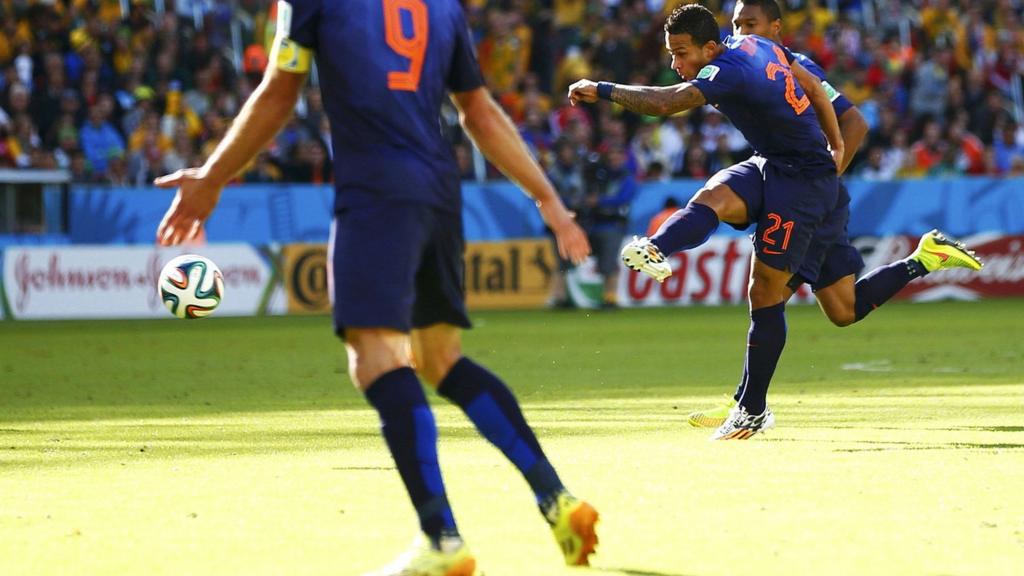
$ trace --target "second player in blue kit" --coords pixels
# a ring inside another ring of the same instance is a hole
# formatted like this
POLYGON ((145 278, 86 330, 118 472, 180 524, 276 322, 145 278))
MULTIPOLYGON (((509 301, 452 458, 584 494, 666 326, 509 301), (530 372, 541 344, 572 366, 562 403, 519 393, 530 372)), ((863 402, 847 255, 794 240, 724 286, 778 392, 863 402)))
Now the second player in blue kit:
MULTIPOLYGON (((678 7, 665 23, 666 46, 672 57, 672 66, 685 82, 669 87, 626 86, 582 80, 569 88, 572 103, 607 98, 635 112, 665 116, 709 103, 724 112, 755 149, 754 157, 715 174, 684 209, 677 212, 650 238, 637 238, 623 249, 624 263, 661 281, 673 274, 665 255, 701 245, 723 221, 741 230, 756 223, 749 297, 751 320, 743 372, 737 392, 718 419, 700 418, 698 425, 719 425, 711 439, 747 439, 774 426, 774 416, 767 405, 767 391, 786 341, 785 303, 801 283, 811 283, 830 318, 837 324, 862 318, 914 278, 936 269, 958 266, 979 269, 982 264, 964 246, 934 231, 924 236, 917 251, 909 258, 879 269, 853 286, 853 277, 864 264, 846 236, 849 196, 838 182, 837 169, 850 163, 836 114, 849 112, 848 101, 801 65, 801 61, 781 45, 763 36, 737 34, 721 42, 715 16, 698 4, 678 7)), ((737 3, 737 19, 744 8, 737 3)))
MULTIPOLYGON (((804 270, 817 268, 817 279, 798 272, 790 283, 790 296, 801 283, 808 283, 825 315, 837 326, 848 326, 863 319, 891 298, 910 282, 938 269, 955 267, 980 268, 981 262, 961 244, 935 231, 925 234, 914 252, 904 259, 877 268, 857 281, 856 277, 864 267, 864 261, 856 247, 852 245, 847 232, 851 198, 844 182, 840 179, 836 204, 825 218, 805 258, 804 270), (830 245, 821 240, 828 238, 835 239, 830 245)), ((867 123, 854 104, 828 82, 824 69, 804 54, 793 53, 794 58, 821 82, 836 114, 846 149, 846 153, 840 164, 841 172, 849 165, 868 131, 867 123)), ((735 34, 755 34, 781 44, 781 10, 775 0, 741 0, 734 5, 733 28, 735 34)), ((742 380, 735 392, 719 405, 691 413, 687 422, 696 427, 720 427, 745 391, 742 380)))
POLYGON ((710 103, 724 113, 756 149, 755 157, 715 174, 685 207, 671 217, 652 238, 637 238, 622 251, 625 264, 663 280, 672 274, 665 255, 704 244, 722 221, 740 229, 757 224, 753 238, 755 249, 749 294, 751 320, 742 380, 743 394, 713 439, 745 439, 774 426, 774 417, 766 402, 767 390, 786 341, 784 306, 794 276, 816 280, 821 261, 806 262, 806 256, 817 245, 828 246, 837 239, 837 231, 822 226, 838 200, 837 163, 845 151, 835 114, 824 88, 784 47, 759 36, 733 36, 722 41, 714 14, 697 4, 678 7, 665 23, 665 45, 672 57, 672 67, 685 82, 667 87, 627 86, 582 80, 569 87, 569 99, 574 103, 609 99, 632 111, 652 115, 669 115, 710 103))

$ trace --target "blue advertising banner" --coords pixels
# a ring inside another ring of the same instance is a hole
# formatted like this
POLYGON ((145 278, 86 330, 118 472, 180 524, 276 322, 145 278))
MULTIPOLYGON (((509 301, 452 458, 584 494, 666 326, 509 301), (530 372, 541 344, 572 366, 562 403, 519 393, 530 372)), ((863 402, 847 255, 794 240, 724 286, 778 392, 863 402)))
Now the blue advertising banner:
MULTIPOLYGON (((958 236, 990 231, 1014 234, 1024 233, 1024 181, 1017 179, 960 178, 954 179, 883 182, 850 181, 851 202, 850 236, 915 235, 936 227, 958 236)), ((257 244, 300 242, 322 242, 327 240, 333 205, 333 189, 328 186, 300 185, 251 185, 226 188, 217 211, 206 226, 209 242, 243 242, 257 244)), ((69 240, 75 244, 146 244, 154 242, 155 229, 172 198, 172 192, 150 188, 112 188, 81 186, 72 188, 69 201, 69 240)), ((542 236, 544 227, 530 199, 513 185, 504 181, 482 184, 468 183, 463 186, 465 234, 469 241, 479 241, 542 236)), ((661 210, 667 198, 673 197, 683 204, 704 184, 700 181, 682 180, 663 183, 643 183, 629 215, 629 233, 643 234, 650 218, 661 210)), ((741 234, 723 225, 717 234, 727 236, 741 234)))

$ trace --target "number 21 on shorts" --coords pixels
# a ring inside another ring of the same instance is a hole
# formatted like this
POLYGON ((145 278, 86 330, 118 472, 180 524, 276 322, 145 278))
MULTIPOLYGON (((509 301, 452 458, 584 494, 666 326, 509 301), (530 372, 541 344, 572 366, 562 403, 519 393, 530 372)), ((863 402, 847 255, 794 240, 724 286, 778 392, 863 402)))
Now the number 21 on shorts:
POLYGON ((395 53, 408 59, 410 64, 406 70, 388 72, 388 88, 392 90, 415 92, 418 88, 425 56, 428 44, 429 22, 427 7, 423 0, 382 0, 385 28, 385 39, 387 44, 395 53), (404 10, 408 14, 411 25, 411 36, 406 36, 402 23, 404 10))
POLYGON ((787 250, 794 225, 794 221, 783 221, 782 217, 775 213, 768 213, 767 217, 772 223, 763 233, 761 239, 765 246, 764 251, 768 254, 781 254, 787 250), (781 229, 785 232, 781 242, 781 247, 778 246, 777 232, 781 229), (768 246, 777 247, 771 250, 768 246))

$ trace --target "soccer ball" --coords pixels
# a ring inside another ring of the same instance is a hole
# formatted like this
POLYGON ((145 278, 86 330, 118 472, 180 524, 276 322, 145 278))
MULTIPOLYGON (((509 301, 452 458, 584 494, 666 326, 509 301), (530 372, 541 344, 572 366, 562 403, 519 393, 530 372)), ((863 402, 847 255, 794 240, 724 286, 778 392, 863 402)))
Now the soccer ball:
POLYGON ((169 261, 162 270, 159 277, 158 290, 162 301, 169 311, 178 318, 191 319, 202 318, 211 314, 220 303, 224 293, 224 285, 222 273, 212 261, 202 256, 191 254, 179 256, 169 261))

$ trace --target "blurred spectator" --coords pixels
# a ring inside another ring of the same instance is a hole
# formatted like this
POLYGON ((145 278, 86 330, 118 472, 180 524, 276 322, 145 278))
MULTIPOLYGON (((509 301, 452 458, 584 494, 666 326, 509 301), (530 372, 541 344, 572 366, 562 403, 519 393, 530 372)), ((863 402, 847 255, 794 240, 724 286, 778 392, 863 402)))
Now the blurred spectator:
POLYGON ((711 176, 710 169, 710 162, 706 150, 701 146, 690 146, 685 155, 684 165, 679 175, 681 177, 705 180, 711 176))
MULTIPOLYGON (((568 140, 560 140, 555 145, 555 157, 548 174, 563 203, 569 210, 573 211, 582 209, 582 198, 584 190, 584 177, 582 163, 577 150, 573 143, 568 140)), ((554 252, 558 261, 558 265, 551 283, 548 301, 549 307, 562 308, 569 308, 573 306, 567 292, 566 276, 572 267, 572 263, 561 258, 558 252, 557 244, 553 244, 554 252)), ((553 243, 555 237, 548 231, 553 243)))
POLYGON ((636 193, 636 179, 628 169, 626 152, 621 146, 611 146, 600 159, 590 167, 587 177, 585 194, 579 211, 581 223, 587 231, 599 273, 602 277, 604 286, 602 308, 615 308, 618 275, 620 270, 619 252, 625 235, 630 205, 636 193))
POLYGON ((914 143, 911 149, 913 157, 913 169, 917 175, 927 175, 930 171, 938 166, 950 145, 949 143, 941 139, 942 133, 940 124, 935 120, 929 120, 925 125, 921 139, 914 143))
POLYGON ((649 237, 654 235, 667 220, 681 208, 680 202, 674 197, 668 197, 665 201, 661 210, 653 216, 649 222, 645 235, 649 237))
POLYGON ((256 158, 252 166, 244 175, 243 181, 247 183, 273 183, 283 180, 283 174, 279 167, 274 163, 269 153, 262 151, 256 158))
POLYGON ((333 174, 332 165, 328 160, 325 146, 317 139, 308 139, 299 144, 299 151, 295 161, 290 167, 287 173, 288 181, 318 184, 325 184, 333 182, 333 174))
POLYGON ((867 160, 859 175, 866 180, 881 181, 887 181, 892 179, 896 173, 895 167, 886 164, 885 160, 886 158, 884 149, 879 146, 874 146, 869 149, 867 160))
POLYGON ((993 147, 993 167, 996 173, 1002 175, 1008 175, 1014 172, 1015 164, 1024 158, 1024 148, 1018 138, 1017 124, 1006 120, 1002 125, 993 147))
POLYGON ((93 172, 97 174, 105 173, 108 161, 111 157, 124 154, 125 150, 124 140, 120 134, 109 121, 112 105, 112 101, 108 95, 89 108, 88 113, 88 120, 81 128, 79 132, 79 138, 84 152, 93 172))

